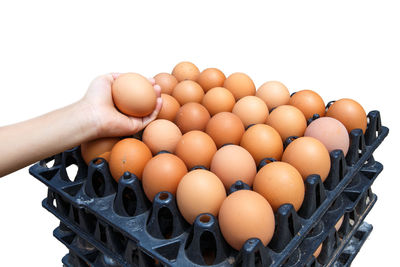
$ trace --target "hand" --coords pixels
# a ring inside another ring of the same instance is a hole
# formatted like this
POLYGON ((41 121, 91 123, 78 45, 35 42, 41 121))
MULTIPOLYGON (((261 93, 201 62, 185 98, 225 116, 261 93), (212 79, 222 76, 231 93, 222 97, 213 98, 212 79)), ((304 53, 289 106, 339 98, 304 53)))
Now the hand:
POLYGON ((90 119, 94 121, 94 125, 96 125, 97 138, 105 137, 122 136, 131 135, 141 130, 157 117, 162 105, 161 92, 160 86, 155 84, 155 80, 153 78, 149 79, 153 86, 157 96, 157 102, 155 110, 148 116, 141 118, 132 117, 121 113, 116 109, 113 102, 111 88, 112 84, 119 75, 120 74, 114 73, 100 76, 92 81, 85 96, 79 103, 87 108, 88 107, 90 119))

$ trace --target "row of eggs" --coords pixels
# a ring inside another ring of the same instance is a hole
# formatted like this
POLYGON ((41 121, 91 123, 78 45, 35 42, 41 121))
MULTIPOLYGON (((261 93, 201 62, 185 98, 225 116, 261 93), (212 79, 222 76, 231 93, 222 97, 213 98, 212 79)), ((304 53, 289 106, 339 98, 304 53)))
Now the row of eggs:
MULTIPOLYGON (((184 218, 191 224, 200 213, 210 213, 218 217, 222 235, 234 249, 239 249, 248 238, 257 237, 266 245, 271 239, 275 229, 274 214, 281 204, 291 203, 297 211, 301 207, 304 197, 304 179, 311 174, 319 174, 324 181, 330 170, 330 150, 341 149, 346 155, 349 145, 349 132, 356 128, 366 129, 366 115, 364 109, 354 100, 342 99, 333 103, 326 112, 323 100, 316 92, 309 90, 300 91, 290 96, 288 89, 278 81, 266 82, 257 91, 249 76, 243 73, 234 73, 227 78, 219 69, 210 68, 201 72, 191 62, 181 62, 173 69, 172 74, 161 73, 153 77, 162 90, 163 105, 157 119, 150 123, 143 131, 142 141, 132 138, 104 138, 87 142, 81 146, 82 155, 87 163, 98 156, 108 160, 112 176, 118 181, 126 170, 141 178, 144 192, 151 201, 158 192, 169 191, 176 196, 178 207, 184 218), (226 192, 238 179, 253 187, 253 191, 240 190, 227 196, 226 192), (267 164, 257 172, 256 167, 264 158, 271 158, 278 161, 267 164), (284 149, 283 141, 292 136, 299 136, 284 149), (307 126, 307 119, 315 117, 314 113, 320 116, 307 126), (206 169, 197 169, 200 165, 206 169), (159 153, 166 150, 170 153, 159 153)), ((128 73, 117 77, 112 88, 114 103, 120 111, 130 116, 142 117, 151 113, 155 109, 156 96, 152 85, 145 77, 133 73, 128 73)))

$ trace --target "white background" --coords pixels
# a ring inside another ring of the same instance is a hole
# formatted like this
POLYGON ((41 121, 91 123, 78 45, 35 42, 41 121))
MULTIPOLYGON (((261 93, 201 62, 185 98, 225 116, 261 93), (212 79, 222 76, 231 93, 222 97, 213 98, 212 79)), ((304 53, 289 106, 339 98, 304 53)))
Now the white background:
MULTIPOLYGON (((383 261, 392 266, 398 261, 398 211, 399 181, 398 172, 399 126, 398 111, 400 48, 399 33, 400 17, 394 1, 282 1, 268 4, 263 1, 170 1, 141 1, 135 4, 131 1, 18 1, 0 1, 0 125, 12 124, 72 103, 82 97, 90 81, 96 76, 103 73, 133 71, 150 77, 160 72, 170 72, 175 64, 183 60, 193 61, 199 68, 216 67, 228 74, 237 71, 245 72, 252 77, 257 86, 268 80, 280 80, 292 91, 303 89, 314 89, 327 101, 347 97, 357 99, 367 111, 377 109, 381 111, 383 124, 390 128, 390 135, 374 155, 386 167, 372 188, 380 199, 366 220, 374 225, 374 230, 352 266, 379 266, 383 261)), ((0 179, 0 266, 61 266, 61 258, 68 252, 51 234, 58 224, 56 218, 41 207, 41 201, 46 195, 46 187, 28 174, 27 168, 0 179)))

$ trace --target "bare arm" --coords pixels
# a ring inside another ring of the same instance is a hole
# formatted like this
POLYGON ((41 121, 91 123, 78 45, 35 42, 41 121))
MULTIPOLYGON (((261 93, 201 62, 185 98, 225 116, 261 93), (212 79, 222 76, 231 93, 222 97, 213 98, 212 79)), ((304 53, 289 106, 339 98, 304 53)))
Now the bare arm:
POLYGON ((91 84, 84 98, 77 102, 68 106, 30 120, 7 126, 0 127, 0 177, 5 175, 45 158, 71 148, 89 140, 103 137, 120 136, 124 136, 132 134, 142 129, 150 122, 156 118, 161 107, 160 87, 152 82, 158 96, 156 108, 152 114, 144 118, 133 118, 122 114, 115 109, 112 99, 111 90, 112 83, 118 75, 116 74, 108 74, 96 78, 91 84))

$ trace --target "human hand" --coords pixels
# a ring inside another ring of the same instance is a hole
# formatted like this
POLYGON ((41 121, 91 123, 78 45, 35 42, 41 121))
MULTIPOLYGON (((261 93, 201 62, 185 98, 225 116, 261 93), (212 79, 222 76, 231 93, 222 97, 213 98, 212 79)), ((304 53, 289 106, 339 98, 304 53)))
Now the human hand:
POLYGON ((149 79, 153 86, 157 96, 157 102, 155 110, 149 115, 143 118, 139 118, 128 116, 119 112, 114 105, 113 101, 111 88, 114 81, 120 74, 115 73, 100 76, 94 79, 91 83, 84 98, 80 102, 88 112, 89 119, 93 121, 96 128, 97 138, 105 137, 122 136, 131 135, 141 130, 157 117, 162 105, 161 92, 160 86, 155 84, 155 80, 153 78, 149 79))

